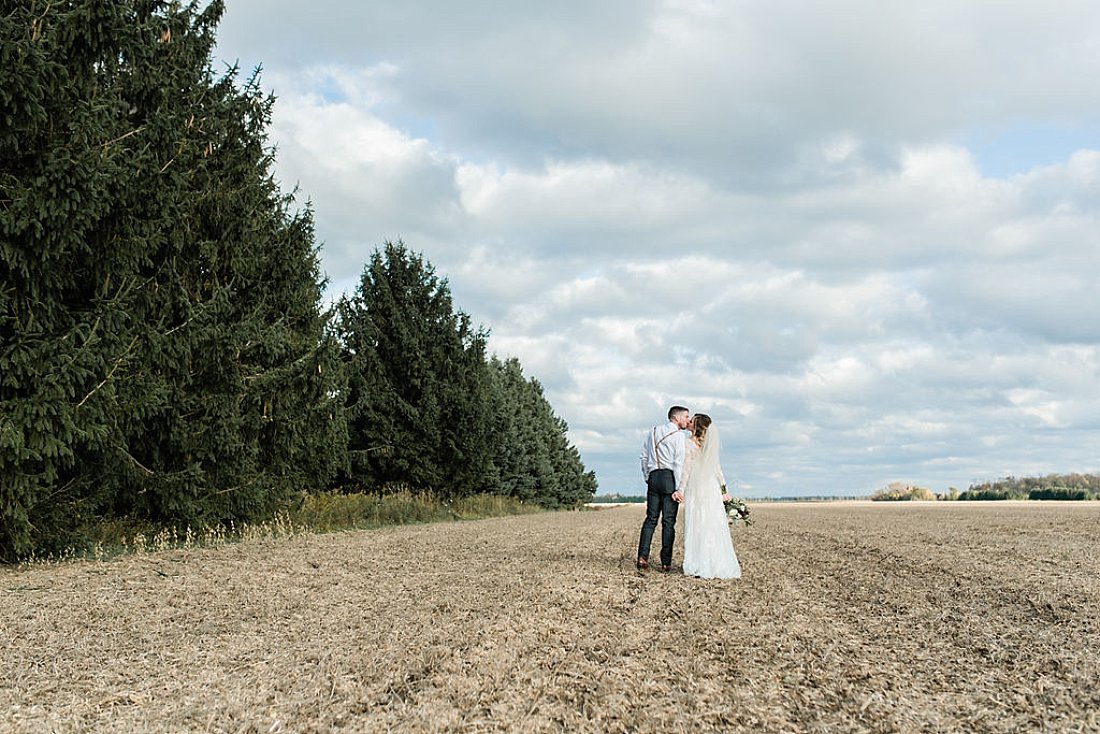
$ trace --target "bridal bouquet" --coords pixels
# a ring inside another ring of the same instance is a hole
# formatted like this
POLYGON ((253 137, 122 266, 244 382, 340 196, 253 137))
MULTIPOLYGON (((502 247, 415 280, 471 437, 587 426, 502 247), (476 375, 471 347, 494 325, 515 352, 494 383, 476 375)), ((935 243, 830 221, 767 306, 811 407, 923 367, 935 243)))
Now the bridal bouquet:
POLYGON ((753 520, 748 505, 743 499, 737 498, 732 498, 723 503, 726 511, 728 522, 731 525, 741 521, 747 526, 753 525, 753 520))

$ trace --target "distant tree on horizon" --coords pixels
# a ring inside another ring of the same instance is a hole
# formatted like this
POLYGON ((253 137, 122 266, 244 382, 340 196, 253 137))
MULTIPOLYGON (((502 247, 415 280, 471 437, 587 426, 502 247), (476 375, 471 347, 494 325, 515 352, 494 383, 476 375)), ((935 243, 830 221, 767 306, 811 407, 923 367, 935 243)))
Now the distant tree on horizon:
POLYGON ((903 482, 891 482, 887 486, 872 493, 870 499, 874 501, 934 501, 938 499, 935 493, 927 488, 908 485, 903 482))

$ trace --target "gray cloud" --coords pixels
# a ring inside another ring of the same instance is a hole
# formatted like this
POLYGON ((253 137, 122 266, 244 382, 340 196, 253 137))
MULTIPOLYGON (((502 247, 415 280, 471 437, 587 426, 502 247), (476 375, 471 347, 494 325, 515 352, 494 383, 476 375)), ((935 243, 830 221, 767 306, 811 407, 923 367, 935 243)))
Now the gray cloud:
POLYGON ((782 2, 763 4, 579 2, 523 7, 505 3, 354 3, 332 0, 311 4, 242 0, 229 6, 222 44, 249 59, 281 67, 341 64, 362 68, 386 59, 397 73, 379 82, 387 116, 409 131, 428 123, 442 146, 530 167, 546 156, 649 160, 677 170, 700 171, 731 186, 779 185, 812 180, 821 172, 805 166, 806 156, 848 134, 864 141, 867 162, 890 163, 899 141, 928 142, 948 138, 963 126, 993 129, 1018 120, 1098 123, 1092 92, 1100 61, 1094 52, 1100 9, 1086 1, 1060 3, 1056 11, 1033 3, 933 2, 902 6, 863 0, 824 4, 782 2))

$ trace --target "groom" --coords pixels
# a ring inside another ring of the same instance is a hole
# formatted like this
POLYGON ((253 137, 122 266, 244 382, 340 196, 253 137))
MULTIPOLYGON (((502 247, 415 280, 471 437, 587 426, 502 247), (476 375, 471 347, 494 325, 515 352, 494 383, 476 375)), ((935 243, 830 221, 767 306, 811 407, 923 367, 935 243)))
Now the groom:
POLYGON ((662 525, 659 571, 668 572, 671 566, 678 503, 683 499, 678 490, 685 452, 685 430, 690 424, 689 410, 681 406, 673 406, 668 413, 668 423, 652 428, 646 436, 640 457, 642 473, 647 483, 647 508, 646 517, 641 529, 636 566, 643 570, 649 567, 648 559, 654 533, 659 519, 662 525))

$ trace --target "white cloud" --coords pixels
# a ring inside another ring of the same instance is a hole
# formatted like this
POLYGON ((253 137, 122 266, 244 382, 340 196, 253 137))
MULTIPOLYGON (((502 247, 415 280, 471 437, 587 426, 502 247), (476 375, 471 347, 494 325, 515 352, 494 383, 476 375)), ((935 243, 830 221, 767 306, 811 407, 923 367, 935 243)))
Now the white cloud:
POLYGON ((284 75, 270 137, 277 150, 277 171, 286 189, 298 186, 315 208, 319 234, 325 243, 324 262, 333 277, 344 282, 362 266, 370 250, 388 239, 405 238, 412 243, 447 236, 462 229, 464 216, 455 184, 455 165, 424 139, 411 137, 380 119, 373 108, 377 101, 369 88, 369 81, 380 76, 370 69, 356 78, 337 69, 307 69, 299 76, 284 75), (334 94, 331 99, 319 91, 310 91, 313 84, 334 94))
POLYGON ((853 0, 825 4, 609 1, 541 4, 236 0, 220 33, 222 55, 264 65, 278 99, 272 132, 281 180, 313 201, 325 266, 336 290, 352 287, 370 251, 387 239, 402 238, 448 277, 458 305, 492 330, 490 348, 520 358, 527 373, 539 379, 605 491, 639 490, 635 458, 642 431, 676 401, 710 412, 723 427, 728 475, 753 494, 868 492, 895 478, 940 489, 1007 474, 1100 469, 1100 185, 1100 144, 1077 146, 1055 155, 1032 139, 1048 130, 1074 130, 1074 140, 1100 140, 1100 103, 1093 90, 1100 68, 1100 6, 1084 0, 1061 2, 1056 12, 1033 3, 933 2, 905 5, 853 0), (1031 131, 996 144, 1012 175, 990 177, 987 142, 1007 130, 1031 131))

